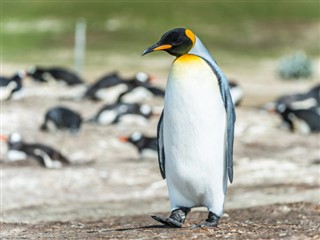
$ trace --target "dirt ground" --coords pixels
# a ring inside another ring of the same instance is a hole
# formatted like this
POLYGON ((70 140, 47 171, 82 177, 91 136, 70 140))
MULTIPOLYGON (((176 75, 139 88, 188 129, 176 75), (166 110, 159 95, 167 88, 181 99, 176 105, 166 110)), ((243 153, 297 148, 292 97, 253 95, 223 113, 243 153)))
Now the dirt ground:
POLYGON ((306 239, 320 239, 319 232, 320 210, 319 206, 315 204, 298 202, 293 204, 277 204, 260 207, 255 207, 244 209, 226 211, 222 219, 218 228, 192 228, 193 225, 205 219, 206 214, 202 212, 191 212, 184 227, 180 229, 167 228, 154 222, 146 215, 140 215, 121 217, 112 217, 96 221, 84 221, 82 220, 70 222, 43 222, 36 224, 14 223, 3 223, 2 228, 6 229, 1 239, 10 239, 14 236, 18 239, 121 239, 212 239, 216 238, 221 239, 306 239))
MULTIPOLYGON (((320 171, 319 134, 305 135, 291 132, 281 127, 281 122, 278 117, 260 110, 261 105, 283 94, 304 91, 319 82, 319 72, 313 80, 291 82, 279 80, 274 74, 275 63, 271 61, 257 62, 251 67, 227 67, 226 71, 230 77, 238 81, 244 89, 245 97, 241 105, 236 109, 237 113, 235 144, 234 183, 229 186, 225 207, 225 213, 218 228, 210 229, 189 228, 194 224, 206 218, 207 213, 202 208, 196 209, 189 216, 183 229, 172 229, 161 227, 148 216, 153 213, 167 215, 169 210, 168 195, 165 182, 160 177, 157 158, 141 159, 135 149, 130 145, 119 142, 118 137, 139 130, 151 136, 156 134, 156 126, 159 116, 154 116, 147 124, 124 123, 113 126, 100 126, 93 124, 84 124, 78 135, 72 135, 67 132, 46 133, 39 131, 46 109, 56 105, 64 105, 80 112, 85 119, 91 117, 104 104, 87 101, 71 101, 64 98, 77 95, 84 90, 80 88, 68 88, 55 85, 38 85, 27 79, 25 83, 25 97, 20 100, 1 103, 1 134, 19 132, 27 142, 39 142, 50 145, 58 149, 72 160, 73 165, 60 169, 44 169, 32 160, 20 162, 7 162, 6 157, 6 145, 1 142, 1 239, 156 239, 160 238, 177 239, 207 239, 211 238, 248 239, 320 239, 320 171)), ((165 71, 155 72, 159 77, 157 85, 165 87, 165 71)), ((148 102, 159 109, 162 105, 162 99, 154 99, 148 102)), ((8 73, 21 66, 11 65, 3 65, 8 73)), ((104 72, 95 70, 87 73, 96 76, 104 72)))

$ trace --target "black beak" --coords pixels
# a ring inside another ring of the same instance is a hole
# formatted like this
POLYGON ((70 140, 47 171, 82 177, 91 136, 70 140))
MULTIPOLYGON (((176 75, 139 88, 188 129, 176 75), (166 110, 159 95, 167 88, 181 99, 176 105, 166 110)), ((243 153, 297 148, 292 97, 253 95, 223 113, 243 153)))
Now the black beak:
POLYGON ((142 56, 143 56, 149 53, 155 51, 153 50, 159 46, 158 44, 159 43, 155 44, 143 51, 142 56))

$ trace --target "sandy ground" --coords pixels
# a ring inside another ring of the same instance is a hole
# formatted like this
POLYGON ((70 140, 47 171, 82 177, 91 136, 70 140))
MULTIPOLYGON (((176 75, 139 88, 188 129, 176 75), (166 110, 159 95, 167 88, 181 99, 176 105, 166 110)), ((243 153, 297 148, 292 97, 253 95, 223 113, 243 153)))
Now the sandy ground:
MULTIPOLYGON (((297 133, 291 133, 280 127, 281 121, 277 116, 261 111, 258 107, 282 94, 303 91, 314 85, 319 77, 309 81, 285 82, 278 79, 271 72, 275 65, 269 61, 254 64, 252 68, 235 67, 229 77, 236 79, 244 88, 246 95, 242 103, 237 109, 237 121, 236 125, 234 182, 229 188, 225 206, 226 212, 218 229, 190 229, 191 224, 207 217, 202 208, 194 210, 189 217, 185 228, 180 230, 163 228, 149 218, 149 214, 154 213, 168 214, 169 209, 168 196, 165 183, 160 176, 157 159, 141 159, 134 148, 130 145, 119 142, 117 137, 138 130, 150 135, 155 135, 158 116, 153 117, 147 124, 121 124, 113 126, 100 126, 93 124, 84 124, 78 135, 74 136, 67 132, 45 133, 38 130, 47 108, 57 105, 64 105, 80 112, 85 119, 90 117, 104 104, 87 101, 75 102, 62 99, 79 93, 83 90, 50 85, 37 85, 27 79, 24 98, 16 101, 3 102, 1 106, 1 134, 8 134, 15 131, 20 133, 27 142, 39 142, 53 146, 73 160, 74 164, 62 169, 44 169, 32 160, 11 163, 6 161, 6 145, 1 143, 1 229, 2 239, 100 239, 104 238, 117 239, 148 239, 152 238, 187 239, 197 238, 264 239, 320 239, 319 228, 320 173, 319 134, 304 135, 297 133)), ((165 75, 161 70, 158 86, 165 86, 165 75)), ((150 103, 154 106, 162 106, 162 99, 153 99, 150 103)), ((9 70, 17 66, 7 65, 9 70)))

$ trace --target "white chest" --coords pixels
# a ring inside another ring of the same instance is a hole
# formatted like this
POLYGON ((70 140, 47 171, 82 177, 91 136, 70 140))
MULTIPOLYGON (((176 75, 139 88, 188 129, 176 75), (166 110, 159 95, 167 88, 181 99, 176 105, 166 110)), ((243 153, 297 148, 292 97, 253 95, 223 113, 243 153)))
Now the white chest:
POLYGON ((218 81, 214 73, 203 59, 196 57, 191 57, 193 58, 180 61, 176 60, 172 66, 169 75, 165 98, 164 115, 164 141, 166 161, 166 168, 167 180, 174 185, 179 185, 180 188, 188 188, 192 193, 204 192, 206 187, 203 183, 211 179, 213 180, 212 175, 222 180, 224 169, 225 140, 226 120, 226 113, 221 95, 218 81), (182 184, 186 186, 180 186, 182 184))
POLYGON ((210 142, 214 141, 214 136, 219 132, 225 132, 226 113, 221 95, 218 81, 214 73, 204 60, 198 58, 194 61, 186 62, 177 60, 174 63, 169 74, 168 82, 166 92, 164 108, 164 128, 171 131, 165 131, 173 137, 173 132, 178 134, 178 136, 189 139, 179 139, 179 142, 191 141, 195 138, 200 141, 199 138, 208 140, 210 142))

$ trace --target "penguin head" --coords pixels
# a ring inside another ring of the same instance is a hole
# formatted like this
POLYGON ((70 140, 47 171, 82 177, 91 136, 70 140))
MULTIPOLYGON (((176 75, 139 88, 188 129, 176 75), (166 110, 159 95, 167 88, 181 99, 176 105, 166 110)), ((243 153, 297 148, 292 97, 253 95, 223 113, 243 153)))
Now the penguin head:
POLYGON ((152 113, 152 109, 150 105, 144 104, 142 105, 141 105, 139 109, 141 114, 145 117, 147 118, 151 117, 152 113))
POLYGON ((142 139, 143 136, 141 132, 133 132, 130 136, 126 137, 128 136, 120 136, 119 139, 121 142, 129 142, 134 144, 138 142, 142 139))
POLYGON ((19 70, 16 74, 19 79, 21 80, 25 78, 27 74, 26 71, 22 70, 19 70))
POLYGON ((7 141, 7 142, 9 149, 18 149, 22 148, 24 144, 22 140, 22 138, 20 134, 16 132, 14 132, 8 136, 7 141))
POLYGON ((196 36, 195 35, 191 30, 184 28, 176 28, 167 32, 161 37, 160 41, 145 50, 142 55, 144 55, 154 51, 164 50, 170 54, 178 57, 187 53, 191 50, 194 45, 196 40, 196 36))
POLYGON ((129 142, 135 143, 141 140, 142 136, 142 133, 140 132, 135 132, 131 134, 129 138, 129 142))
POLYGON ((135 79, 140 82, 144 83, 148 82, 150 78, 149 78, 148 74, 147 74, 143 72, 138 72, 136 75, 135 79))
POLYGON ((8 140, 9 143, 18 143, 22 142, 22 138, 20 134, 15 132, 11 134, 10 133, 8 140))
POLYGON ((35 74, 37 70, 37 67, 33 65, 34 66, 30 66, 26 71, 27 76, 31 76, 35 74))

